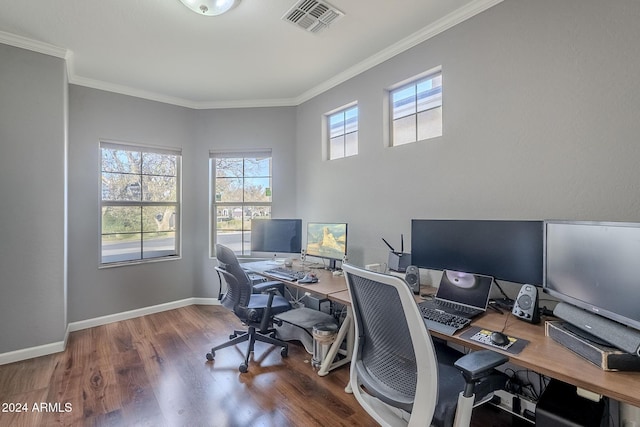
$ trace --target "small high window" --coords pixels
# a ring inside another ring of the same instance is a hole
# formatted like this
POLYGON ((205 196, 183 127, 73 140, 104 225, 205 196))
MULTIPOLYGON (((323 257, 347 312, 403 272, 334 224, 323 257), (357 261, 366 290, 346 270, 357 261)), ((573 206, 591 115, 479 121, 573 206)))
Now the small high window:
POLYGON ((443 132, 442 119, 442 75, 441 70, 390 90, 389 95, 391 115, 391 146, 397 146, 441 136, 443 132))
POLYGON ((342 158, 358 154, 358 105, 345 108, 333 113, 326 115, 326 120, 328 128, 328 151, 330 160, 342 158))

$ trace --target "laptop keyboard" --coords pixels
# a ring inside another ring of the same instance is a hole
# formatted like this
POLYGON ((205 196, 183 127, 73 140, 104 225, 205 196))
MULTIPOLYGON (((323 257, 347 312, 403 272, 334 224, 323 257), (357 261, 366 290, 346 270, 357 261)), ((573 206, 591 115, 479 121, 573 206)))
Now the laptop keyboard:
POLYGON ((453 335, 454 333, 470 324, 471 320, 467 318, 447 313, 432 307, 425 306, 419 303, 418 307, 423 317, 426 326, 430 330, 442 333, 446 335, 453 335))

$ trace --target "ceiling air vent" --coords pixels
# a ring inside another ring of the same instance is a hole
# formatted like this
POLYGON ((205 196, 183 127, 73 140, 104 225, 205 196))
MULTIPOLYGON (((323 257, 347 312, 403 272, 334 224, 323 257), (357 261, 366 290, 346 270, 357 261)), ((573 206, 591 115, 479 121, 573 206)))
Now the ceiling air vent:
POLYGON ((319 0, 299 0, 281 19, 288 21, 309 32, 316 33, 326 28, 335 21, 344 16, 344 13, 327 3, 319 0))

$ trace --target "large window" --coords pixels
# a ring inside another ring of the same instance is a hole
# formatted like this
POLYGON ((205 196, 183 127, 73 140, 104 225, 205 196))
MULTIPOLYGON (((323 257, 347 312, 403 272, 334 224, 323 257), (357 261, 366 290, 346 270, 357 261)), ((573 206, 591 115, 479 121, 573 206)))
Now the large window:
POLYGON ((358 106, 352 106, 333 113, 328 114, 327 119, 329 146, 329 159, 331 160, 356 155, 358 154, 358 106))
POLYGON ((391 129, 391 146, 397 146, 436 137, 442 136, 442 75, 441 70, 395 88, 390 91, 391 129))
POLYGON ((101 264, 109 264, 175 257, 179 256, 180 204, 180 183, 181 151, 177 149, 152 148, 107 142, 101 142, 101 264))
MULTIPOLYGON (((254 152, 212 152, 210 162, 212 182, 212 244, 219 243, 229 247, 238 255, 250 255, 250 242, 251 220, 256 217, 265 218, 271 218, 272 190, 272 167, 271 150, 254 152)), ((215 253, 213 247, 211 253, 215 253)))

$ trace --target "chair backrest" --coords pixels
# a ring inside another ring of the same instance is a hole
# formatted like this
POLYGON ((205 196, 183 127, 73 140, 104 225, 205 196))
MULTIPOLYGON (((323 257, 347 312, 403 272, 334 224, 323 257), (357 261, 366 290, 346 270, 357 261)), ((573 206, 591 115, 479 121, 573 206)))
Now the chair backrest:
MULTIPOLYGON (((386 404, 412 413, 411 418, 415 416, 424 421, 432 419, 437 400, 438 388, 437 362, 431 339, 410 289, 402 278, 378 273, 362 269, 349 264, 342 264, 351 299, 356 331, 356 338, 351 370, 351 383, 354 388, 359 384, 363 384, 369 394, 376 397, 386 404), (419 402, 414 406, 413 401, 419 402)), ((370 407, 361 400, 354 389, 354 393, 363 407, 375 417, 375 409, 370 407)))
POLYGON ((227 285, 226 291, 220 301, 224 307, 232 311, 241 318, 244 319, 247 312, 246 307, 248 306, 252 291, 251 287, 240 284, 234 275, 220 267, 215 267, 216 271, 222 276, 227 285))
POLYGON ((245 271, 241 267, 238 259, 234 252, 228 247, 221 244, 216 244, 216 257, 218 261, 219 267, 220 267, 234 275, 239 282, 244 283, 242 282, 250 283, 250 279, 245 271))
POLYGON ((249 277, 241 267, 234 252, 229 248, 220 244, 216 244, 216 256, 220 266, 215 268, 223 278, 227 285, 227 289, 221 300, 221 304, 227 308, 234 311, 238 315, 244 314, 238 311, 240 307, 246 307, 253 291, 249 277))

